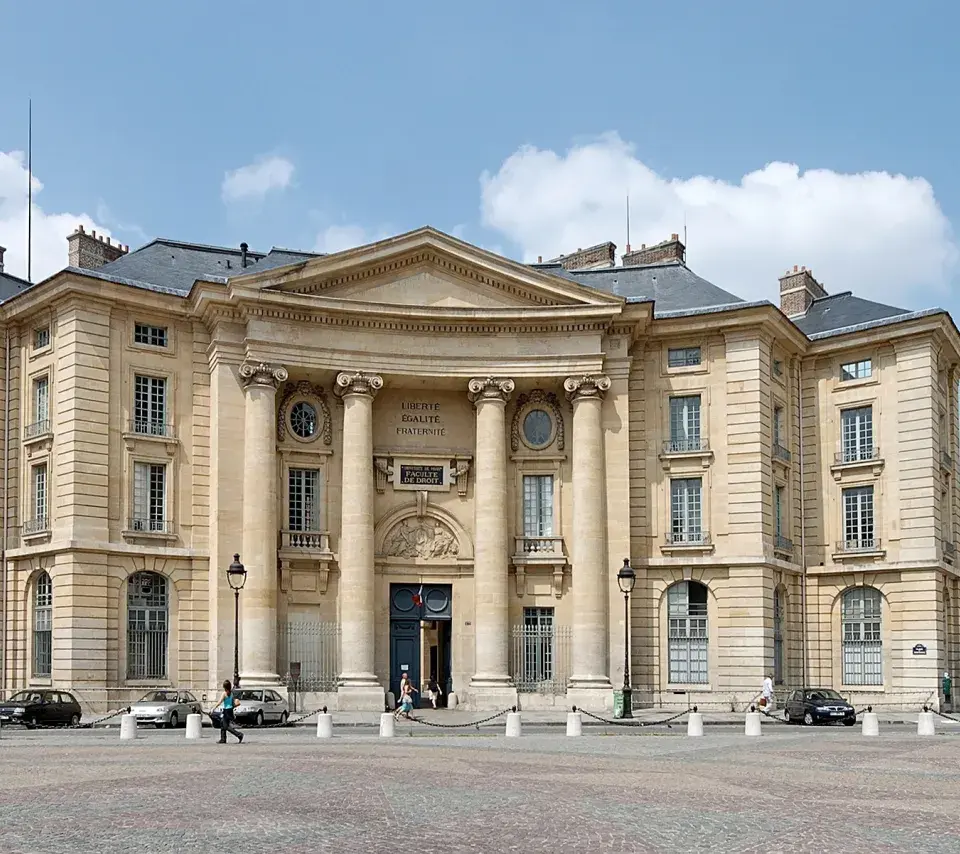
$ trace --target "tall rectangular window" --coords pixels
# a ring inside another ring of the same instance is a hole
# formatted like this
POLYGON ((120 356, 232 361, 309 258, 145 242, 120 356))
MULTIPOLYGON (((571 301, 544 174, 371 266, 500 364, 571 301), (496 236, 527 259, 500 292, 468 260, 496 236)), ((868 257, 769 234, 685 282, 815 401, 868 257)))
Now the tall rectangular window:
POLYGON ((524 475, 523 480, 523 514, 524 536, 529 538, 550 537, 554 536, 554 480, 553 475, 524 475))
POLYGON ((784 529, 785 497, 785 487, 780 485, 776 485, 774 494, 775 535, 779 540, 785 537, 784 529))
POLYGON ((520 651, 519 674, 520 682, 530 690, 536 690, 537 686, 554 679, 554 609, 547 607, 529 607, 523 609, 523 622, 520 641, 521 647, 520 651))
POLYGON ((45 462, 32 467, 32 486, 33 520, 38 530, 44 530, 47 526, 48 491, 47 466, 45 462))
POLYGON ((288 529, 292 531, 308 531, 315 532, 320 530, 320 492, 319 471, 314 469, 302 469, 290 468, 288 475, 288 529))
POLYGON ((166 412, 166 379, 161 377, 144 376, 139 375, 135 377, 134 422, 134 433, 161 436, 167 435, 166 412))
POLYGON ((33 675, 37 677, 47 677, 51 676, 52 654, 52 610, 53 598, 52 581, 50 575, 44 571, 37 577, 35 589, 34 616, 34 624, 33 628, 34 640, 33 675))
POLYGON ((687 478, 685 479, 675 479, 671 481, 671 527, 670 538, 673 543, 703 543, 704 533, 702 529, 702 478, 687 478))
POLYGON ((696 395, 670 397, 670 443, 669 450, 676 452, 701 451, 701 395, 696 395))
POLYGON ((33 385, 33 419, 34 423, 49 422, 49 379, 46 375, 35 379, 33 385))
POLYGON ((708 627, 707 588, 699 582, 677 582, 669 589, 667 595, 668 619, 669 623, 668 652, 669 682, 675 684, 704 684, 708 682, 708 627))
POLYGON ((872 359, 863 360, 852 362, 842 364, 840 368, 840 380, 843 382, 869 378, 872 374, 872 359))
POLYGON ((844 538, 843 547, 847 550, 872 549, 876 547, 874 531, 874 496, 873 485, 844 489, 842 494, 844 513, 844 538))
POLYGON ((872 414, 872 406, 854 408, 841 410, 841 460, 846 463, 872 459, 874 455, 874 440, 872 414))
POLYGON ((134 468, 134 512, 130 530, 158 533, 165 533, 167 524, 166 503, 166 466, 162 464, 146 463, 137 462, 134 468))
POLYGON ((158 326, 136 323, 135 326, 135 343, 164 348, 167 347, 167 328, 158 326))
POLYGON ((779 405, 774 407, 772 428, 773 434, 773 444, 778 447, 785 447, 784 424, 784 407, 779 405))
POLYGON ((668 367, 672 368, 698 366, 701 364, 701 347, 687 347, 685 348, 668 348, 668 367))

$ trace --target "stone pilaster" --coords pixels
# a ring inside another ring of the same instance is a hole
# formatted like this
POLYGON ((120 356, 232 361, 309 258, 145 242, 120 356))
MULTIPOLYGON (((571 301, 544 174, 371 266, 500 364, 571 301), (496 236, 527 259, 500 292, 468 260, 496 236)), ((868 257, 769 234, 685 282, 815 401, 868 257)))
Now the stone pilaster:
POLYGON ((379 685, 374 670, 375 632, 373 420, 373 401, 383 382, 381 376, 359 372, 348 372, 337 375, 334 392, 342 400, 344 409, 342 464, 341 534, 339 542, 340 576, 339 601, 341 632, 341 671, 338 703, 341 709, 383 710, 385 695, 383 687, 379 685))
POLYGON ((277 521, 276 393, 278 385, 287 380, 288 372, 283 367, 246 361, 238 370, 245 387, 244 424, 242 560, 247 570, 247 579, 241 595, 241 681, 243 685, 276 684, 279 680, 277 657, 277 521))
POLYGON ((572 569, 573 629, 573 672, 568 690, 568 701, 577 705, 602 707, 610 698, 611 685, 607 663, 608 631, 608 580, 606 546, 606 523, 604 509, 604 460, 601 412, 604 393, 611 387, 611 380, 605 376, 567 377, 564 388, 573 407, 572 448, 573 514, 572 569))
POLYGON ((508 561, 508 526, 506 492, 507 466, 506 404, 515 387, 513 380, 505 378, 474 378, 468 384, 469 397, 476 407, 477 427, 474 495, 475 501, 475 551, 474 572, 475 594, 475 672, 469 690, 469 701, 475 708, 502 708, 516 704, 517 696, 509 672, 508 561))

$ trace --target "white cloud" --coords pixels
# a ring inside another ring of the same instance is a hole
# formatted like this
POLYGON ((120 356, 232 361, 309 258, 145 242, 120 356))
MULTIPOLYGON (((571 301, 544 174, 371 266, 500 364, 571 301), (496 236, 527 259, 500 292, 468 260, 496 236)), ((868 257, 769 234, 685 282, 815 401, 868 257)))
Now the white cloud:
POLYGON ((279 156, 267 156, 258 158, 253 162, 225 174, 221 189, 223 201, 230 203, 245 200, 259 200, 272 190, 283 190, 289 186, 294 172, 294 164, 287 159, 279 156))
MULTIPOLYGON (((21 151, 0 152, 0 244, 8 248, 5 257, 5 272, 26 279, 27 265, 26 255, 27 231, 27 173, 25 155, 21 151)), ((37 283, 68 265, 67 237, 80 224, 105 236, 110 236, 110 232, 86 213, 47 213, 35 202, 44 186, 34 174, 32 182, 33 191, 32 222, 32 280, 37 283)))
POLYGON ((688 263, 695 272, 746 299, 777 299, 777 277, 794 264, 807 265, 830 293, 851 290, 867 298, 918 307, 918 289, 934 298, 947 292, 960 267, 960 253, 949 225, 927 180, 880 172, 844 174, 822 169, 802 171, 794 164, 773 162, 733 183, 702 176, 676 180, 660 176, 638 159, 631 146, 612 133, 562 154, 523 146, 504 162, 497 173, 481 175, 481 212, 483 224, 517 242, 526 261, 545 259, 611 239, 623 253, 625 241, 625 195, 631 195, 631 246, 650 245, 682 231, 685 215, 688 229, 688 263))
POLYGON ((390 231, 383 229, 373 232, 353 223, 345 225, 331 225, 318 234, 314 249, 315 252, 334 253, 379 241, 393 235, 390 231))

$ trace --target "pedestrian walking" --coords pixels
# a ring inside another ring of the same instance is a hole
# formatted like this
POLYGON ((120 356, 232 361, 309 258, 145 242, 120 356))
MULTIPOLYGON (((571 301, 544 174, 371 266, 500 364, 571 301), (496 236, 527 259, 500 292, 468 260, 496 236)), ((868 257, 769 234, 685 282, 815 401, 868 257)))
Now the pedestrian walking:
POLYGON ((409 680, 404 687, 400 702, 400 706, 395 713, 395 719, 398 720, 403 717, 411 720, 411 712, 413 708, 413 696, 414 690, 409 680))
POLYGON ((399 692, 396 703, 398 709, 401 704, 403 695, 411 684, 407 672, 402 672, 399 688, 399 692))
POLYGON ((761 693, 760 704, 762 710, 767 714, 772 713, 774 704, 774 688, 772 676, 768 674, 764 679, 761 693))
POLYGON ((442 693, 437 680, 435 676, 432 675, 428 683, 428 697, 431 702, 433 708, 437 710, 442 693))
POLYGON ((236 706, 239 705, 233 694, 232 684, 229 680, 225 680, 222 685, 224 693, 221 702, 222 709, 221 714, 221 737, 218 744, 226 744, 227 740, 226 736, 228 731, 238 738, 238 743, 242 743, 244 737, 242 732, 234 725, 234 715, 236 706))

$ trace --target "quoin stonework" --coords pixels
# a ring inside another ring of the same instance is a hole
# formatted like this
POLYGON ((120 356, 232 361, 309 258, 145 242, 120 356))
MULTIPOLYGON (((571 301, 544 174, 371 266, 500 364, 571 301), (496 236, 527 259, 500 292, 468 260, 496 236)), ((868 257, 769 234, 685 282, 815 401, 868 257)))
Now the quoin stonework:
POLYGON ((233 671, 233 599, 225 571, 238 551, 249 575, 240 597, 240 666, 243 685, 293 686, 332 708, 378 710, 405 672, 419 685, 433 677, 466 708, 577 706, 605 710, 623 679, 625 625, 616 572, 627 557, 638 575, 631 603, 630 677, 637 706, 743 707, 772 673, 779 690, 812 685, 838 688, 860 703, 935 704, 942 672, 958 675, 957 473, 960 337, 943 310, 908 312, 845 292, 829 294, 809 270, 794 267, 779 279, 779 303, 746 303, 691 272, 678 236, 623 256, 609 242, 538 264, 520 264, 427 228, 328 256, 274 249, 267 253, 158 240, 133 251, 80 229, 69 237, 69 267, 33 286, 0 271, 3 453, 2 687, 63 686, 91 705, 120 703, 156 685, 207 692, 233 671))

